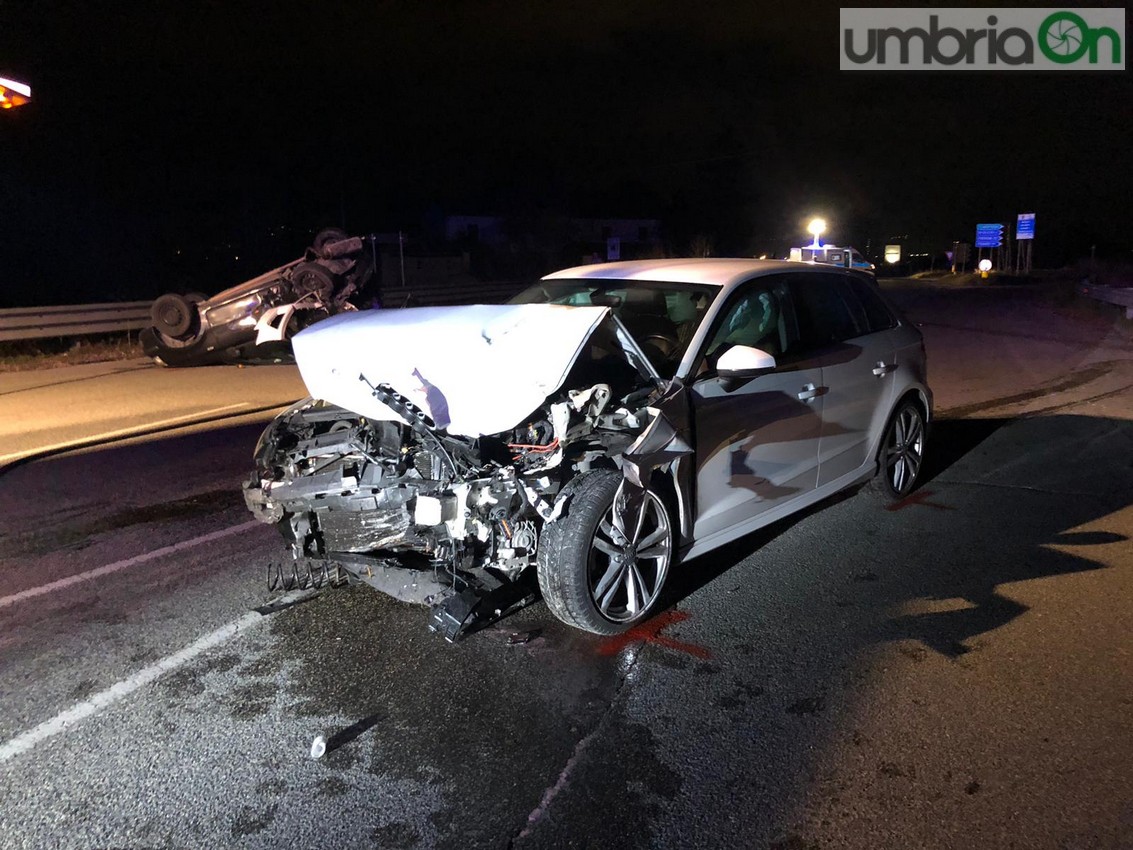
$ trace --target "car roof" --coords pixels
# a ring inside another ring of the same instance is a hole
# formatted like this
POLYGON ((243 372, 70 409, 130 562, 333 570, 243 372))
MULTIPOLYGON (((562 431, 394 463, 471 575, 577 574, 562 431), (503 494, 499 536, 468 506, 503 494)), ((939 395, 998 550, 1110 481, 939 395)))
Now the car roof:
POLYGON ((728 287, 761 274, 789 271, 813 270, 816 266, 781 260, 762 260, 739 258, 671 258, 614 262, 579 266, 555 272, 542 279, 595 279, 652 281, 703 284, 728 287))

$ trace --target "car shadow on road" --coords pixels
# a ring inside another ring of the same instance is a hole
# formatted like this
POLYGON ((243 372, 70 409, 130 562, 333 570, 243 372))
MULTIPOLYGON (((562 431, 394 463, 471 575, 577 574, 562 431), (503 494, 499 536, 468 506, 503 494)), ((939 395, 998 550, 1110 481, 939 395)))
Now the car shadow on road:
MULTIPOLYGON (((689 562, 694 568, 677 570, 671 577, 665 592, 667 607, 690 595, 722 575, 765 545, 807 518, 819 514, 837 504, 857 495, 868 483, 838 493, 795 514, 714 550, 709 556, 702 556, 689 562)), ((943 419, 933 422, 930 434, 931 439, 920 484, 915 492, 924 490, 924 485, 946 471, 1011 420, 1007 419, 943 419)))
MULTIPOLYGON (((883 531, 898 545, 905 534, 931 534, 934 545, 908 560, 908 570, 891 572, 879 583, 878 566, 844 558, 838 549, 829 550, 838 563, 850 565, 849 580, 860 586, 873 585, 869 605, 890 611, 914 600, 954 600, 950 610, 900 615, 871 622, 870 630, 878 641, 911 638, 950 658, 970 652, 971 640, 1009 623, 1029 609, 999 592, 1000 585, 1102 568, 1089 556, 1088 547, 1123 542, 1128 538, 1114 530, 1075 530, 1133 503, 1133 491, 1113 469, 1112 455, 1102 448, 1109 440, 1133 433, 1133 423, 1079 416, 1058 416, 1030 419, 943 419, 934 424, 922 482, 912 496, 884 510, 897 516, 883 531), (989 470, 989 463, 1012 470, 999 478, 989 470), (999 446, 989 442, 999 431, 1010 428, 999 446), (1048 487, 1041 482, 1053 475, 1048 487)), ((802 522, 829 512, 833 522, 847 522, 843 515, 834 516, 834 506, 858 497, 862 487, 850 489, 678 567, 671 576, 663 602, 668 609, 724 576, 802 522)), ((856 521, 862 534, 877 534, 868 518, 856 521)))
POLYGON ((991 436, 1014 420, 1006 418, 963 419, 957 418, 939 418, 930 423, 928 449, 925 457, 919 490, 960 461, 991 436))

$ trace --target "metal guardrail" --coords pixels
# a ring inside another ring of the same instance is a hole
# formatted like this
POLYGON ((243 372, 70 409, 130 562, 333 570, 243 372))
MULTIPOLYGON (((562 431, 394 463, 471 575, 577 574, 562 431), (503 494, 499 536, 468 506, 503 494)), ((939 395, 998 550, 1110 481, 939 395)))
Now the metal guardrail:
POLYGON ((140 301, 106 304, 95 304, 49 307, 0 309, 0 341, 10 341, 84 335, 98 333, 137 330, 150 325, 150 301, 140 301))
MULTIPOLYGON (((72 336, 144 329, 152 324, 150 313, 152 301, 27 308, 0 309, 0 342, 72 336)), ((380 288, 382 304, 388 308, 407 306, 429 306, 479 302, 492 303, 505 301, 524 287, 527 281, 478 282, 473 285, 454 285, 448 282, 431 283, 419 282, 406 286, 395 284, 380 288)))

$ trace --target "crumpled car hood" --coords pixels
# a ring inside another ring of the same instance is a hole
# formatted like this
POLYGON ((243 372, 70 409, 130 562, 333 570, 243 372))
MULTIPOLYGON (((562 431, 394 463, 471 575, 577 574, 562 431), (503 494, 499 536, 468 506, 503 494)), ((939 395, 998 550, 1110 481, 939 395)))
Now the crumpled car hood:
POLYGON ((585 344, 610 312, 608 307, 524 304, 413 308, 346 313, 331 317, 295 335, 292 347, 303 379, 311 395, 375 420, 399 420, 400 416, 374 397, 370 387, 385 383, 412 401, 449 433, 472 437, 498 433, 515 427, 560 387, 585 344))

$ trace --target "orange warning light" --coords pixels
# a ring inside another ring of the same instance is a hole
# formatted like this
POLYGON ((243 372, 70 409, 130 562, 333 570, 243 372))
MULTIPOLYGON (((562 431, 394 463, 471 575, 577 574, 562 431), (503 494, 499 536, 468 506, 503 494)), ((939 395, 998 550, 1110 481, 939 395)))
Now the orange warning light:
POLYGON ((0 109, 9 109, 23 105, 29 102, 31 98, 31 89, 29 85, 13 80, 0 77, 0 109))

